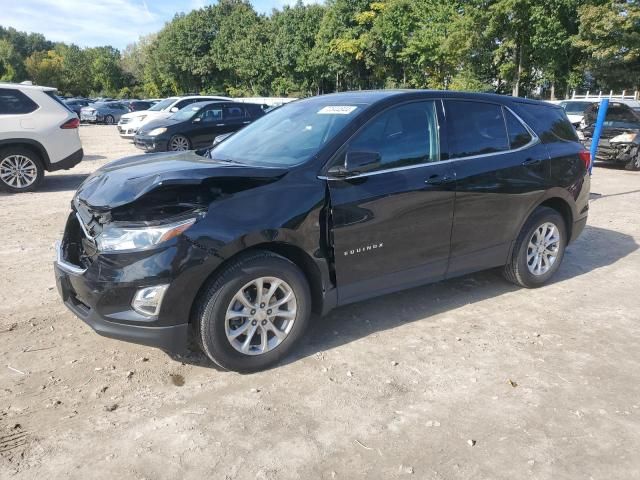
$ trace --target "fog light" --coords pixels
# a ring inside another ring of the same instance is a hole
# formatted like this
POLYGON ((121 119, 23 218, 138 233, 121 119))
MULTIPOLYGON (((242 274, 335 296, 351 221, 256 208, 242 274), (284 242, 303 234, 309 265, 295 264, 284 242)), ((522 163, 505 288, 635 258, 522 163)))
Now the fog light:
POLYGON ((144 288, 137 291, 132 302, 132 306, 135 311, 146 316, 157 316, 160 310, 162 301, 165 293, 169 285, 161 285, 144 288))

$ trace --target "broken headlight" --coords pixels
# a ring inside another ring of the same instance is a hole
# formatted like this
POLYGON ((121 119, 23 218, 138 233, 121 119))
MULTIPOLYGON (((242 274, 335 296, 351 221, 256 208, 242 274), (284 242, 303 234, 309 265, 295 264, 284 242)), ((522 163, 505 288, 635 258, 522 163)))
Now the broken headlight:
POLYGON ((624 133, 611 138, 610 143, 633 143, 636 141, 638 134, 636 133, 624 133))
POLYGON ((100 252, 110 252, 128 250, 142 250, 150 248, 175 237, 181 234, 195 223, 195 218, 189 219, 163 225, 139 227, 122 227, 113 225, 105 227, 100 234, 96 238, 97 247, 100 252))

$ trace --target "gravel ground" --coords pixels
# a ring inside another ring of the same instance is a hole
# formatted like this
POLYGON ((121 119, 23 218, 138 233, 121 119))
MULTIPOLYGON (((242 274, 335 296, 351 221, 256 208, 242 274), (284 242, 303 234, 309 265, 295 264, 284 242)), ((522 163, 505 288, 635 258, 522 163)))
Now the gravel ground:
POLYGON ((160 351, 102 338, 67 311, 57 296, 52 267, 54 241, 61 236, 73 191, 87 174, 106 162, 138 151, 116 135, 115 127, 83 126, 80 131, 87 157, 74 170, 48 175, 40 192, 0 197, 0 221, 3 237, 0 254, 0 478, 135 479, 217 478, 232 479, 416 478, 425 479, 640 479, 640 348, 640 296, 637 289, 640 278, 640 174, 617 169, 595 168, 589 225, 579 240, 568 249, 562 268, 552 284, 537 290, 516 289, 492 271, 394 294, 339 309, 314 324, 304 344, 283 366, 251 376, 220 372, 196 355, 189 363, 176 362, 160 351))

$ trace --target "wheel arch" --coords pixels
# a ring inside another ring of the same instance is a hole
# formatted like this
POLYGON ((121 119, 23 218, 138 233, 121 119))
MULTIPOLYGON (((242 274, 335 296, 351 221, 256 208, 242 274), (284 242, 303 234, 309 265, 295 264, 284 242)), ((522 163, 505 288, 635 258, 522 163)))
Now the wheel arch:
POLYGON ((312 299, 312 311, 317 314, 321 314, 334 305, 326 298, 327 282, 323 280, 324 276, 319 266, 307 252, 302 248, 294 244, 283 242, 263 242, 252 245, 248 248, 239 251, 227 258, 215 268, 211 272, 201 284, 195 296, 190 309, 189 322, 193 323, 197 300, 207 288, 210 283, 231 263, 242 257, 258 251, 267 251, 281 256, 287 259, 296 265, 301 270, 309 285, 312 299))
POLYGON ((546 195, 539 199, 522 218, 513 238, 509 249, 507 258, 511 258, 517 239, 523 227, 536 209, 540 207, 546 207, 551 208, 559 213, 564 218, 568 242, 571 240, 573 227, 576 214, 573 209, 570 202, 566 197, 570 195, 563 188, 556 191, 551 191, 546 195))
POLYGON ((51 164, 49 156, 46 150, 42 144, 36 140, 25 138, 16 138, 14 139, 0 140, 0 150, 9 147, 19 147, 29 149, 39 156, 39 158, 42 162, 42 167, 49 172, 51 164))

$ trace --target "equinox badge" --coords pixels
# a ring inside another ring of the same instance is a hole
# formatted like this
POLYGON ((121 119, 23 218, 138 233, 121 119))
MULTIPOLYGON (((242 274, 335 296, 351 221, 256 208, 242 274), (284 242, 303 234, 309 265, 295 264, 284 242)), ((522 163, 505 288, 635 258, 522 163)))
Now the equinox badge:
POLYGON ((381 243, 372 244, 345 251, 344 252, 344 256, 346 256, 358 254, 363 253, 377 249, 381 249, 384 245, 383 242, 379 242, 381 243))

